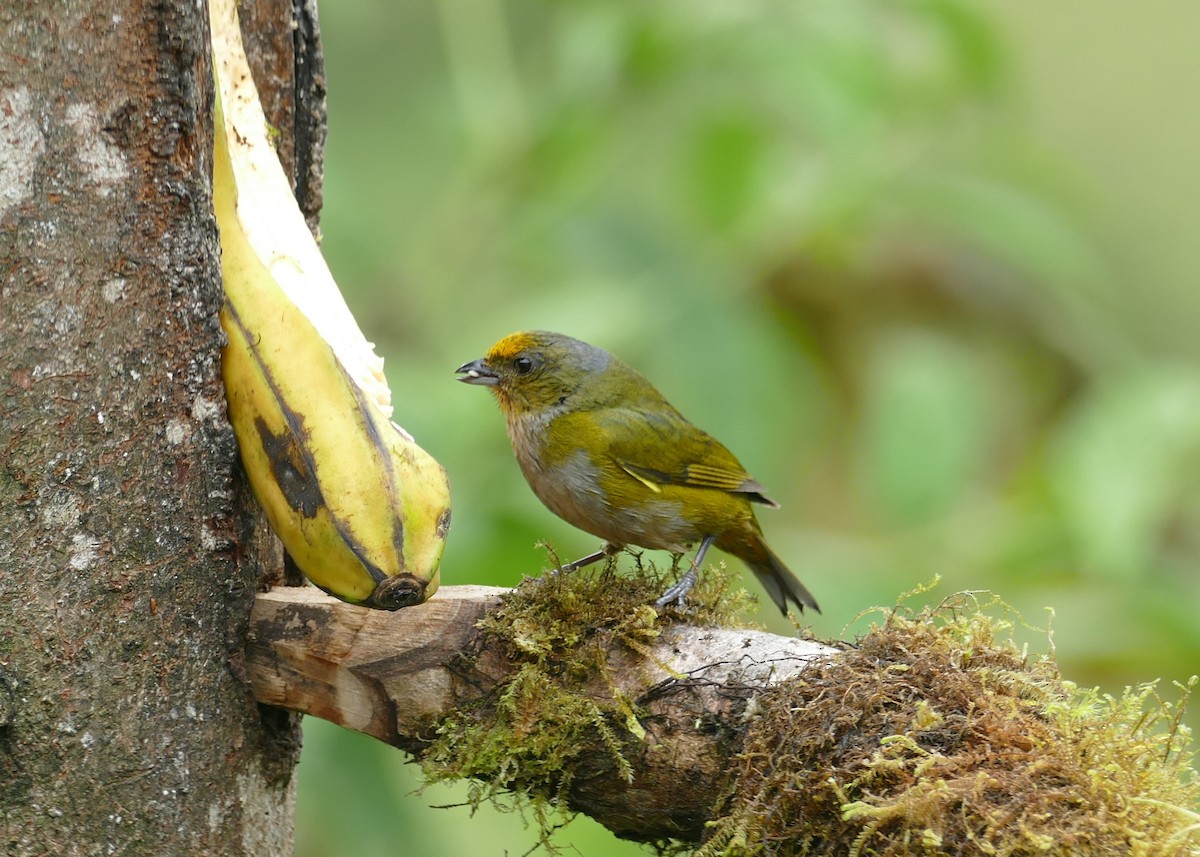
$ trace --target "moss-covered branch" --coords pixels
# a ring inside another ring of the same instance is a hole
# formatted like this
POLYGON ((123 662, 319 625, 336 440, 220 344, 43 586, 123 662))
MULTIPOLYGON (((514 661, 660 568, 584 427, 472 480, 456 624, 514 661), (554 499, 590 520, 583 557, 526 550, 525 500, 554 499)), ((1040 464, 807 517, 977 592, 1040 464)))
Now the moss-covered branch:
POLYGON ((526 797, 546 828, 554 809, 587 813, 625 837, 717 854, 1200 854, 1200 795, 1178 710, 1144 687, 1116 701, 1063 683, 1050 659, 1029 660, 1004 638, 1008 627, 965 602, 907 617, 894 610, 854 645, 827 645, 750 630, 713 627, 732 598, 725 575, 711 574, 686 625, 662 618, 647 606, 659 582, 617 577, 611 571, 528 582, 514 593, 482 587, 449 587, 421 607, 390 614, 349 606, 308 589, 272 590, 257 602, 247 660, 258 700, 323 717, 418 754, 430 779, 469 777, 477 800, 513 793, 526 797))
POLYGON ((775 680, 795 674, 814 658, 834 654, 834 650, 816 643, 754 631, 676 626, 655 629, 655 617, 643 598, 616 621, 602 621, 594 608, 605 603, 580 592, 577 584, 600 580, 582 576, 526 588, 501 607, 501 589, 469 586, 446 587, 424 605, 389 614, 348 605, 309 588, 279 588, 258 596, 246 659, 258 701, 315 715, 424 756, 433 777, 472 776, 484 787, 527 789, 565 800, 625 836, 642 839, 680 837, 695 842, 727 784, 727 771, 744 727, 742 716, 748 699, 775 680))

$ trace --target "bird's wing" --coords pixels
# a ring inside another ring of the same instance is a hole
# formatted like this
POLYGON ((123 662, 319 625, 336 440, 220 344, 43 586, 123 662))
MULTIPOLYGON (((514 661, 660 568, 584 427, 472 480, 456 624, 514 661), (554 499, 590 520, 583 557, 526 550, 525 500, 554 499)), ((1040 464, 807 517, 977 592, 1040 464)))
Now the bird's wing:
POLYGON ((631 408, 610 408, 597 412, 596 417, 608 442, 608 452, 622 470, 656 492, 666 485, 678 485, 711 489, 747 495, 747 499, 773 506, 778 505, 765 494, 765 488, 750 476, 734 456, 721 444, 709 435, 693 425, 672 409, 652 412, 631 408))

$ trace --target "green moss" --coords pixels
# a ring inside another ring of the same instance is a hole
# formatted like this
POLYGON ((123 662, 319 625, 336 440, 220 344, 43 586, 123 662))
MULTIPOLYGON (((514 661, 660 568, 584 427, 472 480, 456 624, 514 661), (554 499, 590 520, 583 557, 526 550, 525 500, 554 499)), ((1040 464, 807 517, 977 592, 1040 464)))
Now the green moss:
MULTIPOLYGON (((1180 721, 1190 684, 1177 704, 1161 700, 1152 684, 1112 698, 1065 682, 1050 657, 1031 658, 1011 641, 1012 627, 999 603, 964 594, 923 611, 880 610, 877 625, 844 651, 757 695, 747 703, 740 753, 732 763, 726 798, 713 811, 706 843, 660 844, 660 850, 711 857, 782 855, 909 857, 913 855, 1200 855, 1200 782, 1191 768, 1190 735, 1180 721)), ((531 809, 546 845, 577 771, 596 772, 597 737, 614 776, 632 779, 630 765, 643 737, 633 701, 622 696, 609 675, 608 652, 622 649, 645 656, 667 620, 727 624, 746 602, 737 574, 707 569, 687 615, 658 617, 650 605, 668 581, 652 568, 621 577, 612 561, 599 570, 527 581, 480 624, 486 635, 475 663, 488 656, 514 668, 510 678, 485 698, 444 720, 423 762, 428 780, 468 778, 474 803, 490 799, 507 808, 531 809)))
POLYGON ((489 799, 507 808, 531 809, 546 838, 551 830, 553 810, 565 806, 564 796, 580 763, 599 737, 615 773, 629 782, 633 777, 625 752, 644 737, 633 703, 611 681, 607 655, 615 646, 646 657, 663 626, 671 622, 730 626, 754 602, 740 587, 738 576, 721 565, 705 569, 689 599, 687 612, 666 611, 660 617, 652 604, 679 572, 662 572, 636 558, 636 568, 626 576, 617 571, 617 557, 596 568, 528 580, 502 599, 502 606, 481 621, 483 651, 516 668, 510 677, 487 697, 439 722, 435 740, 421 758, 427 782, 463 778, 471 781, 470 801, 475 805, 489 799))
POLYGON ((1153 685, 1127 690, 1119 699, 1080 689, 1061 679, 1051 658, 1030 660, 1008 640, 1010 624, 984 615, 971 597, 965 596, 908 617, 894 610, 851 649, 762 694, 746 740, 733 787, 698 855, 880 855, 1195 855, 1200 837, 1200 784, 1190 766, 1189 736, 1179 720, 1185 700, 1173 705, 1158 698, 1153 685))

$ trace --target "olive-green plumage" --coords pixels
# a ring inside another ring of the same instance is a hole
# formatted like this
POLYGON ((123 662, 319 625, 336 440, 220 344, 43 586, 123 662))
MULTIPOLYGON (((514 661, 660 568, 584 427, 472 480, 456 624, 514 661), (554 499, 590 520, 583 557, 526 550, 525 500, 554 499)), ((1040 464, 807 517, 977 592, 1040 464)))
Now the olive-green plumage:
MULTIPOLYGON (((534 331, 512 334, 497 342, 484 357, 458 368, 462 382, 489 386, 503 411, 516 458, 533 491, 551 511, 573 525, 607 541, 607 548, 573 565, 586 563, 627 544, 680 552, 701 541, 697 564, 710 543, 746 562, 785 615, 789 599, 799 608, 819 609, 811 594, 766 546, 750 502, 777 506, 727 449, 676 411, 646 378, 602 349, 557 333, 534 331)), ((664 595, 665 600, 680 600, 690 584, 664 595)))

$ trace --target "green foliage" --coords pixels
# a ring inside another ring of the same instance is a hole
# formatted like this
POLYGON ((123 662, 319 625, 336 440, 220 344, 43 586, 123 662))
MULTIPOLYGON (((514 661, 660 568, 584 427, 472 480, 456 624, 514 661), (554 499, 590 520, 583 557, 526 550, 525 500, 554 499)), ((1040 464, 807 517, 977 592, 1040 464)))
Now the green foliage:
POLYGON ((1101 574, 1137 579, 1151 572, 1161 548, 1163 530, 1186 504, 1200 457, 1200 371, 1192 367, 1158 366, 1152 371, 1135 369, 1099 382, 1060 429, 1049 471, 1068 524, 1086 564, 1101 574))
MULTIPOLYGON (((760 516, 770 543, 812 588, 826 613, 810 620, 825 637, 841 633, 848 617, 937 572, 952 590, 989 586, 1031 615, 1053 605, 1063 673, 1112 692, 1157 676, 1184 680, 1200 661, 1200 507, 1197 409, 1196 150, 1200 137, 1187 70, 1200 11, 1172 8, 1169 26, 1148 6, 980 4, 959 0, 764 2, 569 2, 387 3, 344 0, 321 6, 330 89, 324 249, 357 315, 385 354, 399 421, 449 468, 456 514, 443 566, 443 582, 512 584, 539 565, 534 543, 548 539, 573 558, 598 546, 544 511, 522 482, 492 403, 452 382, 452 370, 513 329, 554 328, 606 347, 645 373, 684 414, 725 443, 784 507, 760 516)), ((447 846, 447 853, 516 851, 512 832, 447 846)), ((607 839, 588 839, 575 822, 569 836, 583 853, 637 853, 607 839)), ((404 774, 384 771, 371 784, 406 806, 404 774)), ((301 817, 300 843, 320 839, 322 800, 301 817)), ((375 820, 408 838, 419 825, 399 811, 375 820)), ((442 821, 450 811, 429 814, 428 826, 494 830, 481 814, 468 826, 442 821)), ((312 746, 304 760, 312 790, 322 780, 312 746)), ((353 841, 305 857, 361 851, 353 841)), ((776 630, 792 630, 769 611, 762 619, 776 630)))
POLYGON ((875 411, 867 415, 857 466, 867 494, 888 520, 911 526, 938 520, 958 506, 979 475, 973 470, 980 466, 991 438, 979 390, 981 370, 969 349, 944 337, 909 331, 898 335, 867 373, 868 405, 875 411))

